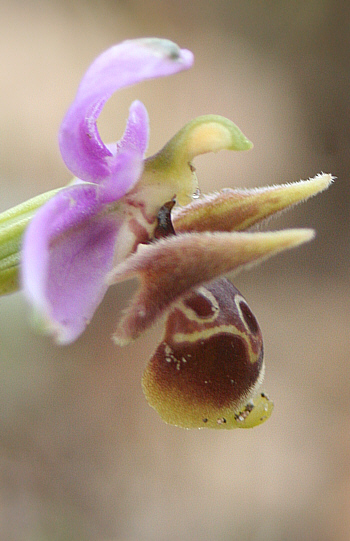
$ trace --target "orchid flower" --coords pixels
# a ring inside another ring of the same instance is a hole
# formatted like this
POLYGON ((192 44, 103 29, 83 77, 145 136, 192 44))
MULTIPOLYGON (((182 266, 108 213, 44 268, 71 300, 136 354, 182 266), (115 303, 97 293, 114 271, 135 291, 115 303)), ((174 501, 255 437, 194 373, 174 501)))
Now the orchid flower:
POLYGON ((75 177, 67 187, 44 194, 0 215, 0 294, 8 293, 22 286, 43 327, 61 344, 68 344, 77 339, 87 326, 110 284, 137 277, 141 286, 119 323, 114 338, 117 344, 124 345, 135 339, 163 315, 167 317, 165 335, 145 373, 144 387, 147 398, 167 422, 187 427, 198 426, 230 427, 257 425, 271 413, 271 406, 264 392, 252 403, 262 380, 264 369, 260 329, 244 298, 223 276, 237 272, 282 251, 309 241, 315 235, 311 229, 296 229, 273 232, 247 232, 254 224, 327 188, 332 180, 331 175, 321 174, 310 180, 251 190, 229 189, 200 197, 193 159, 200 154, 222 150, 249 150, 253 145, 231 121, 216 115, 206 115, 190 121, 154 156, 145 158, 149 135, 148 116, 145 106, 139 101, 132 102, 124 134, 118 143, 104 144, 97 129, 97 120, 105 103, 116 90, 147 79, 175 74, 192 66, 193 54, 169 41, 153 38, 126 41, 107 50, 94 61, 83 77, 76 96, 63 121, 59 133, 59 144, 63 160, 75 177), (193 367, 189 370, 186 382, 174 376, 192 358, 205 358, 203 344, 208 342, 208 363, 217 363, 217 356, 224 358, 229 347, 241 351, 242 364, 250 370, 233 372, 230 377, 232 391, 227 390, 227 366, 224 374, 225 384, 218 380, 210 391, 211 403, 210 407, 203 387, 208 390, 208 379, 203 371, 198 389, 193 367), (165 373, 164 366, 172 366, 173 374, 165 373), (227 336, 230 332, 233 338, 227 346, 227 336), (233 313, 238 314, 238 320, 231 321, 233 313))

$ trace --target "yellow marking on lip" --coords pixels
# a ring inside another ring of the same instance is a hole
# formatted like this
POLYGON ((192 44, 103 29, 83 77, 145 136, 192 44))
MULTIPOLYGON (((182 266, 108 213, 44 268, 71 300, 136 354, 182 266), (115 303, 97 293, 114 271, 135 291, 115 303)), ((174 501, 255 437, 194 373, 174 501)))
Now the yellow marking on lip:
POLYGON ((239 336, 245 339, 246 334, 240 331, 233 325, 218 325, 218 326, 207 328, 201 331, 195 331, 191 333, 176 333, 172 336, 172 340, 176 343, 180 343, 187 342, 193 343, 197 341, 204 340, 216 335, 224 333, 239 336))
POLYGON ((176 333, 172 336, 172 340, 174 344, 182 344, 186 342, 193 344, 196 342, 200 343, 216 335, 227 334, 237 336, 241 338, 246 344, 248 349, 249 359, 252 364, 258 361, 260 355, 254 354, 250 342, 247 338, 247 334, 243 332, 238 330, 235 326, 231 325, 221 325, 214 327, 205 329, 202 331, 196 331, 187 334, 183 333, 176 333))

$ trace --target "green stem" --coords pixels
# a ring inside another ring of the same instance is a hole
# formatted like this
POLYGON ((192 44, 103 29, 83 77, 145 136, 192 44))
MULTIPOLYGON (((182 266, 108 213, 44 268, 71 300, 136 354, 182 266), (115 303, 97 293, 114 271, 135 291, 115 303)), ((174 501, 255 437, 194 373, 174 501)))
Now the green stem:
POLYGON ((7 210, 0 214, 0 295, 11 293, 19 290, 19 276, 20 254, 23 234, 32 217, 39 208, 63 188, 59 188, 39 195, 14 207, 7 210))

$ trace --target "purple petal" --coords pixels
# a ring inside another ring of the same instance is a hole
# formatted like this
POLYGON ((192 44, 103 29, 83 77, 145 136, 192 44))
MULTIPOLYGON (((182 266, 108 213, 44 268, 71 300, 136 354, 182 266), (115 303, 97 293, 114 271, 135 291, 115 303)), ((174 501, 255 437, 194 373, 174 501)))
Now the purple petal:
POLYGON ((124 151, 117 154, 114 161, 111 165, 110 176, 100 186, 101 201, 108 203, 116 201, 125 195, 136 183, 142 174, 143 168, 143 160, 139 152, 132 150, 124 151))
POLYGON ((124 149, 133 149, 138 151, 143 157, 147 149, 149 136, 149 120, 147 111, 142 102, 135 100, 132 104, 129 111, 129 116, 126 128, 122 139, 117 144, 118 151, 124 149))
POLYGON ((115 242, 121 220, 115 217, 97 215, 102 207, 99 197, 99 187, 94 185, 85 185, 81 184, 62 191, 40 209, 31 222, 25 234, 22 252, 22 281, 25 293, 34 307, 44 319, 47 329, 54 334, 59 343, 69 343, 78 337, 86 326, 103 297, 107 288, 105 277, 112 267, 115 242))
MULTIPOLYGON (((98 182, 109 176, 110 170, 111 153, 102 141, 97 130, 96 121, 105 103, 116 90, 147 79, 170 75, 190 67, 194 61, 191 51, 183 50, 170 41, 153 38, 145 39, 126 41, 107 50, 96 59, 87 71, 79 87, 75 100, 66 115, 62 123, 59 136, 59 142, 62 156, 68 168, 78 177, 87 181, 98 182)), ((145 148, 145 139, 143 133, 139 148, 145 148)), ((140 106, 135 107, 140 113, 140 106)))

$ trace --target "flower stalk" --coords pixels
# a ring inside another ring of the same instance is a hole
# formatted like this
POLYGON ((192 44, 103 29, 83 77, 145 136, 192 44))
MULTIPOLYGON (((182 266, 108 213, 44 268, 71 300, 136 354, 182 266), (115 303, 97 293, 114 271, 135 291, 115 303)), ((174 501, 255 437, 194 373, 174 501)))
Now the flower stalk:
POLYGON ((25 230, 38 209, 61 190, 62 188, 52 190, 34 197, 27 201, 0 213, 0 295, 12 293, 16 291, 20 288, 19 272, 20 265, 22 240, 25 230))

